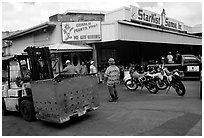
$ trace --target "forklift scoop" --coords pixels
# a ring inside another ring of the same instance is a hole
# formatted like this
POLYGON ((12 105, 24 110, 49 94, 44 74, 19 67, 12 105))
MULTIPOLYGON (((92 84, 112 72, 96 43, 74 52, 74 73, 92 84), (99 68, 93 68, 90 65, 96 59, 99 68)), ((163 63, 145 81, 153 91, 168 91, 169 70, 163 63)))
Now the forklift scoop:
POLYGON ((46 121, 50 122, 59 123, 63 123, 69 120, 73 116, 80 116, 85 114, 89 111, 96 110, 99 106, 99 97, 97 91, 97 82, 96 77, 88 75, 84 76, 64 77, 58 77, 58 78, 34 81, 31 82, 31 86, 34 106, 36 114, 36 118, 46 121))

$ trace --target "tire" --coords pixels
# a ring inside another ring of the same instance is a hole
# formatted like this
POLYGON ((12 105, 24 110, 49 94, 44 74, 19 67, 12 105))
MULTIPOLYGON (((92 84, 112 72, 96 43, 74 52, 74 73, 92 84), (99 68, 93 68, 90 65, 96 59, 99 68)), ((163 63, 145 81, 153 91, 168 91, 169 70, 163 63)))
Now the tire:
POLYGON ((166 80, 162 80, 158 79, 157 81, 156 79, 156 84, 159 90, 163 90, 167 89, 168 85, 168 82, 166 80))
POLYGON ((20 112, 24 120, 28 121, 32 121, 35 120, 35 112, 33 102, 30 100, 26 99, 22 101, 20 107, 20 112))
POLYGON ((125 85, 127 89, 128 88, 130 90, 135 90, 139 87, 138 86, 135 80, 133 80, 129 79, 125 81, 125 85))
POLYGON ((158 90, 158 88, 155 82, 153 81, 149 81, 148 84, 145 85, 145 86, 148 90, 149 92, 153 94, 157 94, 158 90))
POLYGON ((179 81, 175 83, 174 86, 174 87, 176 91, 179 96, 184 96, 186 91, 185 88, 184 84, 180 81, 179 81))

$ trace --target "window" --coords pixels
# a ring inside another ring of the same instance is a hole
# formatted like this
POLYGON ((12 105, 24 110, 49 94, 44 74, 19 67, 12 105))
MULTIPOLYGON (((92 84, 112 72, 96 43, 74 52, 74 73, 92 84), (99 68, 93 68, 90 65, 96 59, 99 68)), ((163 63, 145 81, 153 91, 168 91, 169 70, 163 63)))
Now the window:
POLYGON ((188 57, 184 57, 184 63, 199 63, 199 61, 196 57, 190 56, 188 57))

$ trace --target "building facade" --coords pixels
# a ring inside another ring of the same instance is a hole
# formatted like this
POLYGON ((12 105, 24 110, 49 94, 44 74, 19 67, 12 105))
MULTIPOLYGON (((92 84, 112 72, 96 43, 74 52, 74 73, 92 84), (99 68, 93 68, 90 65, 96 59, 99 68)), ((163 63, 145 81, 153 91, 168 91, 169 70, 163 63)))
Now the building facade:
POLYGON ((192 54, 197 55, 202 54, 202 39, 201 35, 194 35, 199 32, 202 33, 201 29, 196 31, 191 27, 185 26, 185 24, 181 22, 167 17, 163 17, 159 14, 132 6, 129 7, 123 7, 110 12, 106 13, 105 20, 102 24, 102 41, 99 43, 95 43, 97 54, 97 60, 99 65, 102 66, 107 63, 108 58, 111 57, 115 58, 118 63, 127 66, 131 63, 145 64, 154 63, 160 60, 163 55, 165 58, 170 50, 175 55, 177 50, 181 54, 192 54), (151 19, 151 15, 153 19, 151 19))
POLYGON ((159 14, 132 6, 128 7, 123 7, 107 13, 88 11, 66 11, 65 14, 58 14, 50 17, 49 21, 33 27, 14 35, 4 38, 3 40, 12 41, 12 46, 10 50, 12 54, 18 54, 23 53, 23 50, 28 46, 48 46, 51 51, 53 59, 53 66, 57 60, 61 61, 55 70, 56 72, 63 68, 66 60, 70 59, 75 66, 79 66, 81 61, 87 61, 94 60, 96 65, 100 70, 107 65, 107 61, 111 56, 118 62, 116 63, 126 66, 130 63, 135 62, 133 63, 144 64, 153 63, 160 60, 162 56, 166 56, 170 50, 173 54, 177 51, 181 54, 193 54, 195 55, 202 54, 202 32, 197 28, 190 27, 179 21, 167 17, 164 9, 161 14, 159 14))
POLYGON ((99 35, 101 35, 101 26, 100 28, 101 22, 105 18, 103 13, 97 12, 92 12, 70 11, 66 11, 66 13, 62 15, 61 14, 57 14, 50 17, 48 22, 43 23, 28 29, 16 34, 3 38, 3 41, 12 41, 12 45, 9 49, 10 53, 9 55, 24 54, 24 49, 29 46, 44 47, 49 47, 51 54, 52 59, 52 63, 54 67, 54 72, 57 73, 63 69, 66 65, 65 64, 66 60, 69 60, 79 69, 81 62, 83 61, 88 64, 90 60, 93 60, 93 49, 90 43, 96 41, 100 41, 102 36, 99 36, 100 39, 96 39, 92 34, 92 30, 97 30, 99 35), (83 38, 79 36, 86 35, 82 33, 88 31, 89 33, 86 39, 75 39, 67 40, 67 34, 74 38, 75 38, 78 34, 79 38, 83 38), (74 32, 74 33, 68 32, 71 26, 74 32), (85 28, 86 27, 89 29, 85 30, 85 28), (94 26, 96 23, 97 27, 94 26))

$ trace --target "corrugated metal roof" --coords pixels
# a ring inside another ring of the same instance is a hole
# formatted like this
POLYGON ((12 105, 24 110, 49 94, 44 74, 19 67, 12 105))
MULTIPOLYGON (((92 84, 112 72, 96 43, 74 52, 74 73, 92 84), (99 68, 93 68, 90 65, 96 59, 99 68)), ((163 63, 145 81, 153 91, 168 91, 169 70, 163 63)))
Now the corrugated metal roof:
POLYGON ((76 45, 64 43, 58 43, 54 44, 48 45, 45 46, 50 48, 49 49, 53 52, 74 52, 78 51, 76 52, 85 51, 92 51, 93 49, 93 48, 87 45, 76 45))
POLYGON ((3 38, 3 40, 12 40, 14 38, 27 34, 41 29, 45 28, 49 26, 56 26, 56 24, 52 22, 46 22, 38 25, 25 30, 15 34, 11 35, 7 37, 3 38))
POLYGON ((69 13, 73 13, 82 14, 105 14, 106 12, 107 11, 103 11, 89 10, 68 10, 63 13, 66 15, 69 13))

